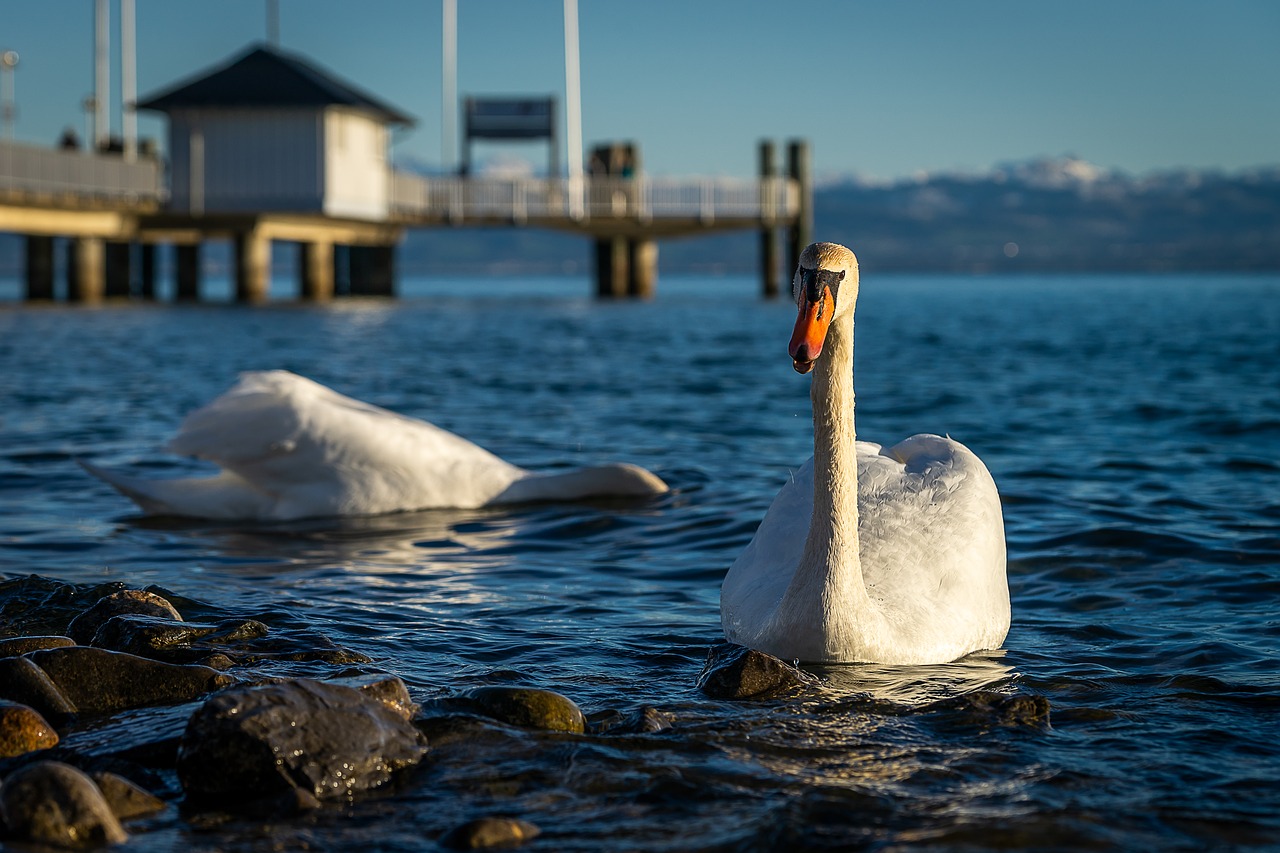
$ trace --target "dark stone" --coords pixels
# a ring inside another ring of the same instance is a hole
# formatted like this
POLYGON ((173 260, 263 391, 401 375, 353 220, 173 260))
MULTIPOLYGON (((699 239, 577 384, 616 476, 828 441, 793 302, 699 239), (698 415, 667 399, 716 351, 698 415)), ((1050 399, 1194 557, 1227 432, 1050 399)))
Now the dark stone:
POLYGON ((797 687, 820 684, 816 677, 772 655, 732 643, 721 643, 711 648, 697 683, 698 688, 709 697, 720 699, 761 699, 770 698, 797 687))
POLYGON ((59 741, 59 735, 38 712, 26 705, 10 702, 0 701, 0 758, 9 758, 55 746, 59 741))
POLYGON ((369 683, 358 688, 364 694, 379 701, 407 721, 411 720, 419 709, 418 705, 412 701, 406 685, 400 678, 392 676, 369 683))
POLYGON ((454 828, 443 835, 438 841, 442 846, 457 850, 472 850, 517 847, 541 834, 541 830, 536 825, 519 819, 493 816, 473 820, 454 828))
POLYGON ((924 710, 948 713, 963 724, 985 726, 1049 728, 1051 707, 1048 698, 1039 695, 1017 694, 1010 695, 991 691, 981 690, 932 703, 924 710))
POLYGON ((587 716, 588 731, 593 734, 628 735, 658 733, 672 728, 672 715, 649 706, 642 707, 626 713, 611 709, 587 716))
POLYGON ((78 646, 35 652, 25 656, 42 669, 80 713, 103 714, 146 705, 182 703, 235 682, 233 678, 209 667, 173 665, 119 652, 78 646))
POLYGON ((164 809, 165 805, 163 801, 124 777, 108 772, 93 772, 91 776, 115 816, 122 821, 154 814, 164 809))
POLYGON ((474 712, 512 725, 529 728, 582 734, 585 730, 585 718, 578 706, 570 699, 553 691, 524 687, 486 686, 470 690, 464 697, 474 712))
POLYGON ((140 614, 181 621, 182 617, 168 600, 155 593, 142 590, 122 590, 101 598, 91 607, 73 620, 67 630, 67 635, 82 645, 89 645, 101 626, 111 618, 126 614, 140 614))
POLYGON ((44 761, 28 765, 10 775, 0 789, 0 812, 11 836, 22 841, 63 847, 84 848, 125 842, 128 837, 100 791, 90 777, 72 766, 58 762, 44 761))
POLYGON ((218 647, 233 643, 241 643, 267 636, 268 626, 254 620, 229 620, 215 624, 194 623, 140 614, 127 614, 114 617, 103 623, 94 636, 91 646, 179 663, 188 663, 210 654, 218 647))
POLYGON ((30 706, 47 718, 57 720, 76 713, 76 707, 40 667, 27 657, 0 658, 0 698, 30 706))
POLYGON ((187 797, 207 802, 242 803, 248 800, 280 798, 299 788, 320 800, 340 799, 385 785, 398 770, 417 764, 427 750, 425 740, 401 715, 379 700, 351 687, 301 679, 286 683, 228 690, 206 701, 189 720, 178 756, 178 773, 187 797))
POLYGON ((75 641, 68 637, 62 636, 25 636, 0 639, 0 659, 23 655, 29 652, 43 649, 65 647, 75 645, 75 641))

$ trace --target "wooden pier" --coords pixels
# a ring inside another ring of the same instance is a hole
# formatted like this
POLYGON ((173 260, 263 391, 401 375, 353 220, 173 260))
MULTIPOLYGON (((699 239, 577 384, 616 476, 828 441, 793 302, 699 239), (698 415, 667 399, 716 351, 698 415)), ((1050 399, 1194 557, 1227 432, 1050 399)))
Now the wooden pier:
POLYGON ((779 243, 785 238, 789 268, 811 238, 812 196, 808 143, 788 143, 785 172, 778 170, 776 145, 762 141, 755 179, 676 179, 646 175, 635 143, 602 144, 591 150, 585 175, 557 176, 552 100, 469 100, 468 139, 549 137, 553 161, 547 178, 502 179, 479 176, 428 177, 395 169, 389 162, 391 128, 413 123, 407 115, 326 72, 303 57, 268 46, 254 46, 217 67, 141 100, 136 108, 164 113, 168 119, 167 161, 138 153, 128 144, 120 152, 55 149, 0 141, 0 230, 26 237, 26 298, 43 301, 55 297, 55 239, 66 240, 66 298, 84 303, 124 297, 155 298, 156 245, 175 246, 175 298, 200 299, 201 248, 209 239, 232 241, 236 300, 252 303, 268 299, 272 243, 297 243, 300 298, 324 301, 336 295, 395 295, 395 250, 407 229, 469 226, 542 228, 577 234, 592 242, 597 292, 602 297, 648 297, 656 291, 658 240, 733 230, 757 230, 761 236, 761 287, 766 296, 780 292, 779 243))
POLYGON ((248 303, 267 299, 271 243, 281 241, 298 244, 299 297, 323 301, 335 296, 335 281, 347 277, 352 295, 394 295, 395 286, 394 250, 408 228, 534 227, 581 235, 592 242, 595 259, 595 292, 603 297, 650 296, 656 289, 658 240, 736 230, 757 230, 761 236, 761 292, 776 296, 781 278, 780 243, 786 242, 788 267, 811 237, 811 208, 806 145, 794 141, 789 147, 787 175, 776 174, 773 143, 760 144, 761 175, 757 180, 633 178, 588 175, 577 188, 567 179, 434 178, 392 170, 388 214, 383 221, 300 211, 186 212, 167 210, 160 161, 143 159, 125 165, 118 155, 55 151, 0 142, 0 231, 24 235, 26 296, 33 301, 54 299, 54 238, 66 238, 66 299, 91 303, 113 298, 155 298, 156 246, 176 246, 173 294, 181 301, 200 298, 200 247, 209 240, 229 239, 234 247, 235 298, 248 303), (582 215, 573 216, 571 198, 580 192, 582 215))

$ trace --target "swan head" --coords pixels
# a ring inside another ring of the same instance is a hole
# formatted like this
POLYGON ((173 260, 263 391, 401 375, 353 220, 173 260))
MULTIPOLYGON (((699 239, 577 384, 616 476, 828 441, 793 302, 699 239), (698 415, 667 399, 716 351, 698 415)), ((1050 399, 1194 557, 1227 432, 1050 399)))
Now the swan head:
POLYGON ((849 249, 836 243, 821 242, 808 245, 801 254, 792 285, 792 293, 799 310, 789 348, 795 370, 802 374, 810 372, 822 350, 831 321, 853 311, 858 289, 858 269, 856 257, 849 249))

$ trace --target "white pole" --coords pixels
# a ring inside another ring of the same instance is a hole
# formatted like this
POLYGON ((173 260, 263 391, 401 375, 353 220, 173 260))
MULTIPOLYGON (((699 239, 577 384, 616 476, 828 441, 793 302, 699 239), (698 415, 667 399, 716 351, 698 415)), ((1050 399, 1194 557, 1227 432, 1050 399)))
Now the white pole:
POLYGON ((0 100, 3 112, 4 135, 7 140, 12 141, 14 134, 14 121, 16 113, 16 104, 14 86, 14 72, 19 60, 19 55, 16 51, 6 50, 0 57, 0 89, 0 100))
POLYGON ((136 75, 135 12, 134 0, 120 0, 121 30, 121 89, 122 111, 123 153, 125 162, 136 161, 137 149, 136 75))
POLYGON ((457 26, 456 0, 443 0, 442 45, 443 66, 442 71, 442 112, 441 131, 442 135, 441 156, 443 169, 447 172, 456 172, 456 163, 455 142, 457 137, 456 122, 458 112, 456 78, 457 26))
POLYGON ((105 148, 110 135, 109 118, 110 76, 109 65, 110 44, 109 29, 109 0, 96 0, 95 7, 95 91, 93 149, 98 150, 105 148))
POLYGON ((577 0, 564 0, 565 60, 566 88, 566 137, 570 216, 576 220, 584 217, 581 114, 577 0))

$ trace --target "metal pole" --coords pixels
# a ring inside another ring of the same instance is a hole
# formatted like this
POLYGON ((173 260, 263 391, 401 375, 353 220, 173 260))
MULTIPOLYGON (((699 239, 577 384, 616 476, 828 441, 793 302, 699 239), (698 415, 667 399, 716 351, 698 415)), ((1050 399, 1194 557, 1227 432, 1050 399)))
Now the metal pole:
POLYGON ((273 47, 278 47, 280 42, 279 17, 279 11, 278 0, 267 0, 267 40, 269 45, 273 47))
POLYGON ((456 171, 455 141, 457 137, 456 122, 458 110, 456 79, 457 23, 456 0, 443 0, 442 5, 443 20, 442 25, 442 118, 441 125, 442 139, 441 156, 443 169, 447 172, 456 171))
POLYGON ((19 60, 19 54, 15 51, 9 50, 0 55, 0 84, 0 102, 2 102, 4 133, 5 138, 12 141, 14 133, 14 122, 16 111, 14 71, 19 60))
POLYGON ((123 153, 125 162, 136 161, 137 149, 136 77, 135 12, 134 0, 120 0, 121 30, 121 89, 122 111, 123 153))
POLYGON ((109 67, 110 42, 109 33, 109 0, 95 0, 95 108, 92 150, 101 150, 107 147, 110 132, 109 121, 110 74, 109 67))
POLYGON ((566 86, 566 125, 567 171, 569 182, 569 213, 572 218, 580 220, 584 216, 581 112, 577 0, 564 0, 565 60, 566 86))

